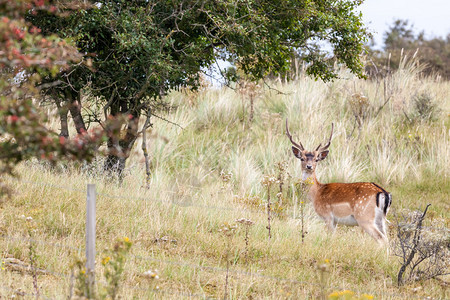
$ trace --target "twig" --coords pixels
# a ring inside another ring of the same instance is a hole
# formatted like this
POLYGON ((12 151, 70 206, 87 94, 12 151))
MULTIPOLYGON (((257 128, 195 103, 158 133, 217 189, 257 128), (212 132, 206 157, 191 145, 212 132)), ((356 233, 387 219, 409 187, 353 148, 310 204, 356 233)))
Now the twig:
POLYGON ((71 300, 73 296, 74 281, 75 277, 74 276, 74 271, 72 267, 71 272, 70 278, 69 291, 68 300, 71 300))
MULTIPOLYGON (((399 287, 403 284, 403 275, 407 267, 409 266, 418 250, 417 248, 419 244, 421 236, 422 224, 428 209, 431 204, 428 204, 425 209, 422 215, 419 219, 416 228, 414 232, 413 245, 410 253, 408 257, 404 262, 401 267, 398 274, 397 281, 399 287)), ((401 240, 400 234, 400 230, 398 233, 398 236, 401 240)), ((403 248, 403 253, 405 253, 405 252, 403 248)))
POLYGON ((142 149, 145 161, 146 178, 145 183, 146 181, 146 189, 149 189, 150 185, 150 168, 148 156, 147 145, 146 147, 147 139, 146 130, 151 126, 150 122, 151 112, 151 108, 149 107, 147 112, 147 116, 144 124, 142 130, 142 149))
POLYGON ((270 224, 271 219, 271 215, 270 211, 271 211, 270 192, 270 182, 267 187, 268 191, 267 208, 267 212, 268 226, 266 227, 268 230, 269 239, 271 239, 271 222, 270 224))
POLYGON ((157 115, 153 113, 151 113, 151 115, 157 118, 167 122, 170 124, 177 126, 182 129, 184 130, 184 128, 180 125, 167 119, 157 115))
POLYGON ((111 105, 114 99, 115 93, 117 92, 117 88, 115 88, 112 93, 110 98, 103 108, 104 116, 105 116, 105 120, 107 120, 107 110, 111 105))
POLYGON ((385 101, 378 109, 374 116, 375 119, 381 111, 388 102, 390 101, 391 97, 390 95, 385 101))

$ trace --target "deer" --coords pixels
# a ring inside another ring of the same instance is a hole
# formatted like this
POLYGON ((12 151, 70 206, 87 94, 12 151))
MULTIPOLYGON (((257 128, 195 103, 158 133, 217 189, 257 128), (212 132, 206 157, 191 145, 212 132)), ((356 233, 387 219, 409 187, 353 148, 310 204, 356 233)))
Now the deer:
POLYGON ((289 132, 288 123, 288 119, 286 119, 286 133, 292 144, 292 150, 295 157, 301 160, 302 181, 308 180, 313 183, 309 191, 309 196, 312 201, 313 207, 315 211, 325 222, 327 226, 332 233, 335 231, 337 224, 352 226, 359 226, 366 232, 382 245, 386 245, 388 241, 386 227, 386 217, 392 202, 392 198, 391 194, 377 184, 372 182, 338 183, 320 183, 317 178, 315 171, 318 163, 326 158, 329 152, 329 148, 333 134, 334 122, 332 124, 330 137, 324 146, 320 143, 318 147, 313 151, 306 151, 301 142, 296 143, 289 132))

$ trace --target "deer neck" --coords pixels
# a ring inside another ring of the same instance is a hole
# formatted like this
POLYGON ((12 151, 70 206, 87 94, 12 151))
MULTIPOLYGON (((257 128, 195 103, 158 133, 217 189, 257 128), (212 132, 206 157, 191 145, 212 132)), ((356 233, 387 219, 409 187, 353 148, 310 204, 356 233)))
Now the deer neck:
POLYGON ((310 198, 314 201, 315 198, 318 191, 322 185, 317 179, 315 172, 315 171, 311 173, 305 172, 303 172, 302 177, 303 182, 307 183, 307 184, 309 187, 309 194, 310 198))
POLYGON ((318 181, 316 175, 315 171, 311 172, 312 173, 306 172, 304 171, 302 174, 302 181, 307 182, 313 183, 313 184, 318 186, 322 184, 318 181))

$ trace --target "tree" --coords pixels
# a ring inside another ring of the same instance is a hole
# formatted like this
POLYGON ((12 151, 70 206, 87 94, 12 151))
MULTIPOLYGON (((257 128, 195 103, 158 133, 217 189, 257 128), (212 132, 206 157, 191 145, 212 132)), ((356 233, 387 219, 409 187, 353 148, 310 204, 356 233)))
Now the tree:
MULTIPOLYGON (((0 176, 7 174, 14 174, 14 168, 19 162, 34 157, 52 162, 62 159, 81 160, 88 160, 94 157, 97 152, 98 145, 104 138, 103 132, 95 131, 78 136, 72 140, 68 140, 47 129, 44 125, 45 120, 33 100, 40 98, 40 90, 45 87, 36 85, 41 82, 43 77, 51 78, 55 74, 68 69, 70 62, 80 62, 81 56, 74 47, 56 35, 43 35, 40 29, 25 21, 24 16, 28 13, 33 14, 44 11, 53 14, 59 9, 55 6, 49 5, 48 1, 14 1, 0 0, 0 91, 0 176)), ((60 5, 73 5, 74 1, 69 2, 59 1, 60 5)), ((0 193, 5 192, 5 186, 1 186, 0 193)))
POLYGON ((423 40, 424 36, 423 32, 416 36, 413 26, 408 20, 404 20, 396 19, 393 23, 389 28, 384 34, 384 47, 385 51, 391 51, 397 49, 410 49, 416 45, 417 45, 417 42, 423 40))
POLYGON ((407 56, 411 57, 415 56, 421 63, 423 68, 423 73, 427 75, 437 73, 446 78, 450 78, 450 34, 446 38, 438 37, 427 39, 424 31, 417 33, 412 24, 407 20, 395 20, 388 30, 384 34, 384 46, 382 51, 371 50, 371 57, 376 65, 376 69, 382 69, 384 65, 388 64, 390 69, 395 70, 399 67, 400 61, 407 56))
MULTIPOLYGON (((160 98, 170 90, 188 86, 194 89, 199 86, 200 75, 204 69, 216 63, 218 58, 234 61, 253 80, 261 79, 268 75, 287 71, 293 52, 301 53, 308 66, 307 73, 327 81, 336 77, 335 62, 345 65, 358 76, 363 77, 363 66, 360 59, 367 33, 361 21, 361 15, 354 10, 363 1, 312 1, 302 0, 256 1, 250 0, 230 1, 192 1, 186 0, 146 1, 105 0, 96 2, 92 7, 67 16, 56 16, 43 12, 29 19, 47 33, 54 33, 74 40, 86 60, 92 61, 92 69, 84 65, 73 65, 69 71, 61 72, 57 80, 65 84, 52 86, 48 91, 58 96, 71 107, 75 96, 79 109, 81 89, 89 82, 90 92, 102 100, 104 116, 97 114, 93 119, 102 122, 123 113, 130 116, 123 125, 126 132, 119 137, 110 137, 108 141, 109 153, 105 167, 109 170, 114 169, 121 174, 130 151, 138 135, 139 118, 142 114, 153 113, 161 104, 160 98), (319 46, 326 41, 334 51, 332 57, 321 52, 319 46), (124 154, 118 156, 117 149, 124 154)), ((55 79, 46 78, 46 82, 55 82, 55 79)))

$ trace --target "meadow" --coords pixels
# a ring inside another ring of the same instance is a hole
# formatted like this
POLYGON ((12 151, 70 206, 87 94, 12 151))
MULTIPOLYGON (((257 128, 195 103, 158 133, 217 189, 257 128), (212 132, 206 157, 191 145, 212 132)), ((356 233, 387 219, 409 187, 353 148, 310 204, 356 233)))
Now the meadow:
MULTIPOLYGON (((203 298, 256 299, 378 299, 450 298, 447 277, 417 281, 398 287, 396 282, 401 260, 380 246, 359 228, 339 226, 334 234, 327 233, 324 223, 315 213, 300 182, 301 177, 300 162, 292 155, 291 144, 285 134, 285 119, 289 119, 291 133, 309 150, 328 138, 332 122, 335 129, 329 155, 316 169, 320 182, 376 182, 393 194, 393 203, 388 219, 390 241, 396 240, 395 216, 422 209, 431 202, 425 225, 439 227, 449 239, 450 151, 450 83, 435 76, 422 77, 417 64, 405 60, 399 70, 387 76, 363 81, 342 70, 339 79, 327 84, 302 75, 288 83, 279 80, 234 89, 205 87, 196 92, 184 91, 172 92, 165 99, 173 108, 159 114, 177 125, 153 117, 148 140, 151 168, 150 188, 145 187, 144 161, 139 138, 127 163, 126 175, 122 183, 104 178, 101 157, 89 166, 62 164, 52 168, 34 159, 18 166, 16 178, 1 178, 12 190, 12 195, 0 204, 0 250, 2 261, 0 272, 0 298, 35 297, 36 283, 42 298, 61 299, 77 293, 78 261, 84 257, 86 184, 95 183, 97 190, 97 275, 98 296, 113 285, 105 276, 107 267, 116 259, 126 259, 117 294, 124 299, 180 299, 203 298), (113 247, 117 240, 132 242, 131 250, 122 258, 113 247), (267 228, 267 201, 269 194, 272 203, 271 240, 267 228), (41 272, 34 277, 29 269, 30 257, 41 272), (250 120, 250 97, 254 103, 253 119, 250 120), (235 221, 243 218, 252 221, 252 226, 235 221), (25 268, 12 267, 13 258, 25 268)), ((450 258, 448 250, 440 263, 448 265, 450 258)), ((59 128, 54 120, 51 126, 59 128)))

